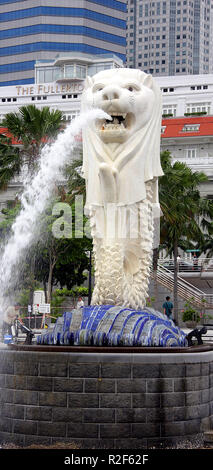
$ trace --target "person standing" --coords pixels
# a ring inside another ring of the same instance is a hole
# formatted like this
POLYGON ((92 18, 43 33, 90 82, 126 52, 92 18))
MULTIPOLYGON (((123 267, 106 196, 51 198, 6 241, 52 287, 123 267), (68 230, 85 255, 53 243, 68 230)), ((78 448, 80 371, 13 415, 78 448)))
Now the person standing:
POLYGON ((198 259, 196 253, 194 253, 193 256, 193 270, 198 270, 198 259))
POLYGON ((170 319, 172 318, 173 304, 170 300, 170 297, 168 296, 167 295, 166 300, 163 305, 163 313, 170 319))
POLYGON ((76 308, 78 309, 83 307, 84 306, 84 302, 81 296, 80 298, 79 296, 76 308))
POLYGON ((7 333, 11 335, 12 335, 12 327, 17 316, 19 316, 19 306, 17 305, 10 305, 12 306, 8 306, 4 313, 3 318, 3 322, 2 333, 3 335, 7 333))

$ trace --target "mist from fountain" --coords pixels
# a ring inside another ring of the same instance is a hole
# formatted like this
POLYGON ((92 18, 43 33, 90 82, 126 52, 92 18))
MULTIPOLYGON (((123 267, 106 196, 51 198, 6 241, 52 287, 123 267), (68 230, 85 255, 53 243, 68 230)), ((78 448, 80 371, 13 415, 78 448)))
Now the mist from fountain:
POLYGON ((62 132, 58 136, 55 142, 51 144, 47 144, 43 147, 38 164, 38 170, 31 180, 28 178, 23 182, 24 186, 23 192, 21 198, 21 209, 12 226, 10 238, 2 249, 0 260, 0 284, 1 288, 0 299, 0 311, 3 311, 6 306, 10 303, 11 299, 7 299, 7 290, 15 274, 15 268, 17 263, 25 259, 28 250, 33 241, 36 224, 39 224, 39 218, 47 205, 56 183, 56 179, 60 179, 65 164, 69 162, 72 157, 72 154, 78 142, 76 138, 80 131, 87 126, 89 122, 97 119, 110 118, 105 112, 99 109, 94 109, 88 112, 83 113, 79 116, 62 132))

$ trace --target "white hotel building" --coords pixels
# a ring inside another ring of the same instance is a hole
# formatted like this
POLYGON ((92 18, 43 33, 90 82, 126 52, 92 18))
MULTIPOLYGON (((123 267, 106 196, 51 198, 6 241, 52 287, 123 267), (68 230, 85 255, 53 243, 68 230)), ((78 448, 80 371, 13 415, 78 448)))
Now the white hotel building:
MULTIPOLYGON (((185 162, 198 171, 203 171, 208 174, 209 182, 201 188, 202 194, 213 197, 213 74, 168 76, 155 77, 162 91, 163 104, 162 137, 162 150, 166 149, 170 150, 174 158, 185 162)), ((58 55, 55 59, 38 61, 35 66, 35 84, 4 86, 0 87, 0 123, 7 112, 16 112, 18 108, 25 105, 34 104, 40 108, 48 106, 52 109, 60 109, 64 116, 64 120, 71 121, 80 111, 81 97, 85 76, 94 74, 103 69, 123 67, 123 63, 120 58, 112 54, 96 55, 75 52, 58 55)), ((20 179, 19 178, 10 184, 6 192, 0 192, 0 210, 6 205, 8 200, 13 200, 15 195, 20 189, 20 179)), ((5 129, 1 128, 0 132, 4 133, 5 129)))

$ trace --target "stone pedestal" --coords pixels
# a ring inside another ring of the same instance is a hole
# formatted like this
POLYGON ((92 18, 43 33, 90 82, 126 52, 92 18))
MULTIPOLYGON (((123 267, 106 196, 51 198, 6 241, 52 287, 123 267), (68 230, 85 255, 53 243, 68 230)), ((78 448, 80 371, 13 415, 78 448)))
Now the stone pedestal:
POLYGON ((11 350, 9 346, 0 350, 0 442, 12 442, 25 447, 33 443, 51 444, 55 442, 67 442, 74 441, 84 448, 146 448, 156 445, 176 442, 211 429, 213 422, 213 349, 204 346, 203 352, 190 352, 185 352, 155 353, 152 347, 150 353, 129 353, 99 352, 72 352, 72 348, 36 347, 29 346, 22 350, 11 350))

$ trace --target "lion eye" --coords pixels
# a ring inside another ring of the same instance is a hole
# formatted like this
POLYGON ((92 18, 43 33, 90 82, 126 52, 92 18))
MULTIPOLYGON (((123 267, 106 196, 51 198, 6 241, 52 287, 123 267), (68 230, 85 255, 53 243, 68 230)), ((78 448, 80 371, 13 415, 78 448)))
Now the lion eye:
POLYGON ((95 85, 93 88, 93 92, 97 92, 102 91, 104 87, 100 85, 95 85))
POLYGON ((139 86, 135 84, 127 84, 126 86, 127 90, 131 92, 138 91, 140 90, 140 86, 139 86))

